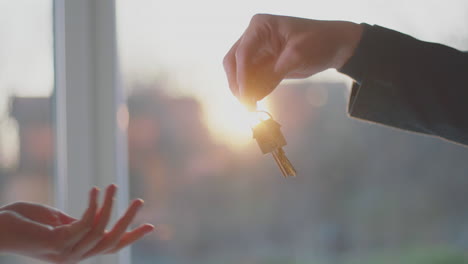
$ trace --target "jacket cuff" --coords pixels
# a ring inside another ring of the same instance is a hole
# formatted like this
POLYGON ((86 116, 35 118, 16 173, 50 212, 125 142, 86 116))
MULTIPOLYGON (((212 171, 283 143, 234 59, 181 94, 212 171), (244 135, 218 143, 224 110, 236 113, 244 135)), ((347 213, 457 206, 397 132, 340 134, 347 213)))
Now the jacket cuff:
POLYGON ((349 76, 354 79, 354 81, 360 84, 362 81, 366 66, 369 63, 365 61, 369 56, 369 48, 370 50, 372 40, 370 35, 372 35, 372 26, 362 22, 363 30, 362 34, 361 39, 352 56, 338 71, 349 76))
POLYGON ((364 29, 361 39, 353 55, 339 71, 353 78, 355 82, 352 87, 348 108, 348 112, 351 116, 376 122, 394 123, 398 120, 387 120, 392 118, 387 115, 396 110, 392 110, 396 103, 400 102, 402 97, 397 87, 393 82, 400 79, 398 72, 400 68, 401 58, 401 51, 404 50, 408 41, 414 41, 414 39, 398 32, 375 25, 373 26, 363 23, 364 29))

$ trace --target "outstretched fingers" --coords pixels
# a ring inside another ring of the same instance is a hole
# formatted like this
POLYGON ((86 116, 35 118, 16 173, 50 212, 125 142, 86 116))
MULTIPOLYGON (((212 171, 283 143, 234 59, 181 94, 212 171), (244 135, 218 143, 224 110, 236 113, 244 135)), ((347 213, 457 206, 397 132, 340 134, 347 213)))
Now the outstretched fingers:
POLYGON ((85 254, 85 257, 93 256, 102 252, 105 252, 113 248, 118 245, 120 240, 135 217, 138 211, 142 206, 144 202, 140 199, 138 199, 133 201, 129 207, 124 215, 117 222, 111 231, 107 233, 95 247, 85 254))
POLYGON ((97 201, 99 189, 95 187, 90 191, 89 198, 89 202, 88 207, 81 219, 72 223, 56 229, 60 237, 61 236, 67 236, 64 238, 60 238, 61 240, 66 242, 62 245, 64 249, 68 251, 78 243, 92 228, 93 224, 97 211, 98 206, 97 201))
POLYGON ((117 222, 109 233, 105 229, 108 224, 111 217, 113 203, 116 190, 116 185, 111 185, 107 188, 102 207, 98 210, 98 195, 99 191, 97 188, 93 188, 90 193, 89 205, 87 209, 80 220, 75 221, 57 228, 57 236, 52 240, 61 242, 52 244, 55 253, 51 253, 47 258, 51 260, 62 263, 75 263, 93 255, 115 252, 128 245, 138 240, 150 232, 154 230, 154 226, 147 224, 143 225, 129 232, 125 232, 134 219, 138 211, 143 206, 143 200, 139 199, 133 201, 123 216, 117 222))
POLYGON ((70 258, 75 259, 81 259, 83 255, 94 247, 101 240, 105 233, 105 228, 109 221, 111 215, 114 198, 116 191, 116 185, 111 185, 106 189, 106 194, 104 199, 104 203, 98 214, 94 219, 94 225, 90 231, 75 245, 69 254, 70 258))
POLYGON ((144 224, 133 230, 124 234, 117 245, 109 250, 104 253, 114 253, 140 239, 154 230, 155 228, 153 225, 149 224, 144 224))

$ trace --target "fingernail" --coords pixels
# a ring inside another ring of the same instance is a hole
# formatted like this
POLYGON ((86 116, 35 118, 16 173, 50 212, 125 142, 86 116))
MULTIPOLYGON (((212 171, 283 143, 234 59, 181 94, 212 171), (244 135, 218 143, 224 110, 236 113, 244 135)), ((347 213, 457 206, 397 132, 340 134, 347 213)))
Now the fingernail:
POLYGON ((108 186, 107 191, 114 192, 116 192, 117 188, 117 186, 118 185, 112 184, 108 186))
POLYGON ((145 224, 145 227, 149 229, 152 229, 150 230, 148 231, 154 231, 155 230, 155 226, 151 224, 145 224))
POLYGON ((90 193, 93 195, 95 195, 99 192, 99 188, 95 186, 91 189, 90 193))
POLYGON ((133 202, 136 204, 138 204, 136 205, 140 207, 144 204, 144 200, 140 199, 137 199, 133 202))

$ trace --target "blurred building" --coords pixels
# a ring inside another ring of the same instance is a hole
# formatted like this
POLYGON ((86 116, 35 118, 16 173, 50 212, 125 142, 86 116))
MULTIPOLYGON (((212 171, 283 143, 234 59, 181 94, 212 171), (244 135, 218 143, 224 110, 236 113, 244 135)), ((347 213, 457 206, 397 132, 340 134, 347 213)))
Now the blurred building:
MULTIPOLYGON (((261 155, 257 148, 247 148, 243 153, 233 153, 228 148, 214 144, 203 122, 200 104, 194 98, 176 98, 168 96, 157 86, 137 87, 128 99, 129 116, 128 141, 131 197, 143 197, 147 201, 136 222, 151 222, 158 226, 157 231, 135 246, 133 252, 138 255, 138 263, 221 263, 270 263, 262 260, 307 261, 319 260, 328 263, 338 263, 388 250, 402 251, 415 245, 422 248, 465 248, 468 240, 468 211, 466 207, 468 180, 466 176, 468 154, 465 148, 438 140, 350 119, 346 114, 347 89, 340 83, 299 83, 285 85, 272 94, 272 114, 280 124, 288 142, 285 151, 298 172, 297 178, 283 179, 271 157, 261 155)), ((11 106, 11 116, 16 120, 21 144, 17 169, 7 177, 2 195, 14 200, 15 194, 23 192, 22 197, 33 195, 47 201, 52 183, 53 145, 50 98, 13 98, 11 106)))
POLYGON ((5 202, 10 202, 18 200, 28 200, 50 204, 53 197, 53 177, 54 151, 51 102, 50 98, 40 97, 12 97, 10 105, 10 117, 16 121, 18 133, 18 141, 19 147, 17 164, 14 170, 10 171, 3 187, 2 197, 5 202))
POLYGON ((50 173, 53 162, 53 155, 52 118, 51 99, 44 97, 12 97, 10 116, 17 122, 19 140, 19 156, 17 169, 20 171, 33 171, 43 173, 50 173))

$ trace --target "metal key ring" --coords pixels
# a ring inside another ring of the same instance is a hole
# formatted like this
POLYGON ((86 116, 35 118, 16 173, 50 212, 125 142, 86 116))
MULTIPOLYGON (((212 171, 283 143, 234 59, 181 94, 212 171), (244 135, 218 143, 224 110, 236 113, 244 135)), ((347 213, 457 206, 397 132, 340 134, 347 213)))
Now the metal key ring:
POLYGON ((268 115, 272 120, 274 120, 273 116, 268 112, 264 110, 257 110, 254 112, 259 113, 264 113, 268 115))

